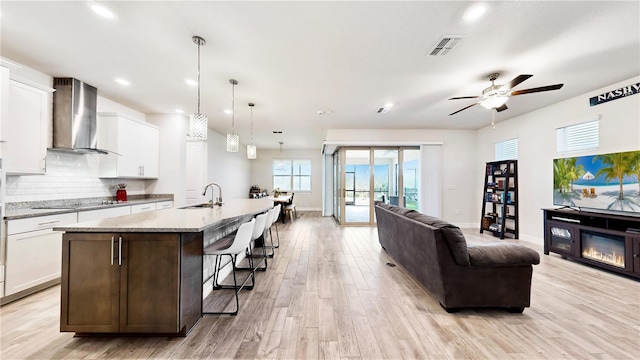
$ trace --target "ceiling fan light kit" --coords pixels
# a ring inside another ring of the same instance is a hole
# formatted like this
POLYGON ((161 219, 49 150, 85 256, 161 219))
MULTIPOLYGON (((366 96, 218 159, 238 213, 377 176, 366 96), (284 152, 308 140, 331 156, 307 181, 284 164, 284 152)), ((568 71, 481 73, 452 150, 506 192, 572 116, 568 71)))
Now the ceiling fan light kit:
POLYGON ((189 128, 189 137, 194 140, 205 141, 207 140, 208 119, 206 115, 200 113, 200 46, 206 45, 206 41, 202 37, 198 36, 193 36, 192 39, 193 42, 198 45, 198 79, 197 81, 198 91, 197 112, 190 115, 189 128))
MULTIPOLYGON (((468 99, 479 99, 474 103, 449 114, 450 116, 479 104, 486 109, 495 109, 497 113, 507 109, 506 102, 511 97, 526 94, 546 91, 557 90, 563 87, 563 84, 557 84, 515 91, 510 91, 516 86, 533 76, 527 74, 519 75, 508 83, 503 85, 496 85, 495 82, 499 75, 498 73, 490 73, 487 78, 491 81, 491 86, 484 89, 481 96, 466 96, 449 98, 449 100, 468 99)), ((492 111, 492 125, 495 129, 495 115, 492 111)))

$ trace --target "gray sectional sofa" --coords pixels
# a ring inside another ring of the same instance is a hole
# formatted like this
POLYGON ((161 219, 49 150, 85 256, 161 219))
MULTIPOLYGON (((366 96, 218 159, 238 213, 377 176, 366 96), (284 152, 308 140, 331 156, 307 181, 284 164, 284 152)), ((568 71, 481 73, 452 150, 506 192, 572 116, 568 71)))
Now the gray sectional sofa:
POLYGON ((538 264, 540 260, 539 253, 522 245, 504 242, 479 245, 468 245, 460 229, 456 226, 439 219, 425 215, 413 210, 382 203, 376 203, 375 210, 380 244, 392 258, 428 290, 440 303, 443 308, 449 312, 464 308, 497 307, 505 308, 512 312, 521 312, 530 305, 530 295, 533 264, 538 264))

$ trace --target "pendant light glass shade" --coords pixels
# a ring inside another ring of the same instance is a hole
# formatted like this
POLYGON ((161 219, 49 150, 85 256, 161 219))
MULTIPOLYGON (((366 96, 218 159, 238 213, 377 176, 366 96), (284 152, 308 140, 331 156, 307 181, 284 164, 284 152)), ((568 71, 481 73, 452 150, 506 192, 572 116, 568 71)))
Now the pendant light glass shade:
POLYGON ((227 134, 226 146, 226 150, 229 152, 238 152, 239 150, 239 136, 236 134, 227 134))
POLYGON ((191 139, 196 140, 205 141, 207 140, 207 136, 208 120, 207 116, 199 113, 195 114, 195 113, 190 115, 190 120, 189 135, 191 139))
POLYGON ((206 41, 201 37, 197 36, 193 36, 192 41, 198 45, 198 98, 197 113, 190 114, 189 131, 189 137, 194 140, 206 141, 207 137, 208 119, 206 115, 200 113, 200 46, 205 45, 206 41))
POLYGON ((227 135, 226 147, 226 151, 231 152, 239 152, 239 136, 234 132, 235 118, 235 87, 238 83, 238 81, 234 79, 230 79, 229 82, 232 86, 232 126, 231 133, 227 135))
POLYGON ((249 108, 250 106, 251 114, 251 141, 250 145, 247 145, 247 158, 250 159, 256 159, 257 155, 257 150, 255 145, 253 145, 253 107, 256 105, 253 103, 248 103, 249 108))
POLYGON ((247 145, 247 158, 250 159, 256 159, 257 157, 257 149, 255 145, 247 145))

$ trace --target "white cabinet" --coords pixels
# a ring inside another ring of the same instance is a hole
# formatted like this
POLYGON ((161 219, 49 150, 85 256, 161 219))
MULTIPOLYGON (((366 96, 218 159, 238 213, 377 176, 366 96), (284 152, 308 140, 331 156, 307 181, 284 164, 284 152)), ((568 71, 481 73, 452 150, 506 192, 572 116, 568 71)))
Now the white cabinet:
POLYGON ((156 203, 145 203, 147 204, 143 204, 133 205, 131 207, 131 214, 141 213, 144 212, 156 210, 156 203))
POLYGON ((168 209, 173 207, 173 201, 164 201, 156 203, 156 209, 159 210, 164 209, 168 209))
POLYGON ((98 147, 116 153, 101 157, 100 177, 105 178, 158 178, 159 129, 152 125, 131 120, 117 114, 109 113, 100 113, 98 117, 98 147))
POLYGON ((131 206, 119 206, 115 207, 95 210, 83 211, 78 212, 78 222, 82 222, 96 220, 100 220, 108 218, 126 215, 131 215, 131 206))
POLYGON ((51 231, 52 227, 72 224, 77 221, 77 212, 7 221, 7 231, 4 296, 8 296, 44 283, 61 277, 61 264, 62 232, 51 231))
MULTIPOLYGON (((47 148, 50 142, 50 121, 51 117, 50 92, 13 80, 9 80, 7 99, 8 103, 7 116, 2 116, 2 147, 3 169, 9 174, 45 174, 45 161, 47 148)), ((5 96, 3 91, 2 96, 5 96)))
MULTIPOLYGON (((0 66, 0 124, 4 124, 7 120, 9 114, 8 109, 9 99, 8 101, 9 85, 9 69, 3 66, 0 66)), ((2 136, 2 126, 0 126, 0 141, 5 140, 2 136)), ((2 146, 0 146, 0 158, 2 158, 2 146)))

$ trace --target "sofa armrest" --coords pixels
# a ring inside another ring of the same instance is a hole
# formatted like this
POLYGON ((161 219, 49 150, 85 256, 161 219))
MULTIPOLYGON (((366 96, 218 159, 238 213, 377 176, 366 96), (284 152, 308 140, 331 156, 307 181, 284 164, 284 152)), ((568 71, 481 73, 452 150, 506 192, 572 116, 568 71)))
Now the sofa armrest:
POLYGON ((471 266, 496 267, 523 266, 537 264, 540 262, 540 257, 538 252, 522 245, 509 243, 491 243, 493 244, 471 245, 468 246, 468 252, 471 266))

